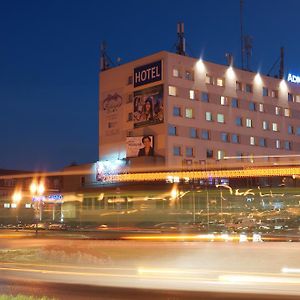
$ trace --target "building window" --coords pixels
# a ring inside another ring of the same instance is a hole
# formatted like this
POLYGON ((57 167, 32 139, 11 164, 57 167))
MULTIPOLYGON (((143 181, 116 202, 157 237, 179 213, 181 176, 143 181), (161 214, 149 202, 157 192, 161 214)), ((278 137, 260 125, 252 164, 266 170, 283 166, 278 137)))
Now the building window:
POLYGON ((263 103, 259 103, 259 112, 264 112, 264 104, 263 103))
POLYGON ((229 140, 229 138, 228 133, 222 132, 221 135, 221 141, 224 142, 228 142, 229 140))
POLYGON ((186 108, 185 111, 185 117, 191 119, 194 117, 193 110, 192 108, 186 108))
POLYGON ((250 138, 250 145, 255 145, 255 139, 252 135, 250 138))
POLYGON ((276 115, 280 115, 280 107, 277 107, 276 105, 275 109, 275 113, 276 115))
POLYGON ((173 77, 180 77, 180 73, 178 69, 176 68, 174 68, 173 71, 173 77))
POLYGON ((236 81, 236 90, 238 91, 242 91, 242 83, 238 81, 236 81))
POLYGON ((185 71, 185 79, 190 80, 194 80, 193 72, 191 71, 185 71))
POLYGON ((264 147, 266 147, 266 139, 264 138, 260 138, 259 141, 259 146, 264 147))
POLYGON ((213 85, 213 77, 207 74, 206 75, 206 79, 205 80, 206 84, 210 84, 213 85))
POLYGON ((238 99, 236 98, 232 98, 231 103, 231 107, 236 108, 238 108, 239 104, 238 106, 238 99))
POLYGON ((204 102, 209 102, 209 94, 206 92, 202 92, 201 95, 201 101, 204 102))
POLYGON ((220 160, 224 158, 225 154, 226 153, 222 150, 218 150, 217 153, 217 160, 220 160))
POLYGON ((228 102, 227 97, 223 96, 220 96, 220 104, 223 105, 228 105, 228 102))
POLYGON ((212 117, 212 113, 211 112, 207 112, 206 111, 205 116, 206 121, 212 121, 213 120, 212 117))
POLYGON ((262 126, 264 131, 265 130, 269 130, 269 122, 267 121, 263 121, 262 126))
POLYGON ((190 134, 190 138, 197 138, 197 129, 195 128, 190 128, 189 132, 190 134))
POLYGON ((291 150, 291 142, 289 141, 285 141, 284 144, 284 148, 287 150, 291 150))
POLYGON ((189 90, 189 99, 194 100, 195 98, 195 91, 193 90, 189 90))
POLYGON ((286 117, 290 117, 290 109, 288 108, 284 108, 284 116, 286 117))
POLYGON ((280 149, 280 140, 277 139, 275 142, 275 145, 276 149, 280 149))
POLYGON ((278 131, 278 124, 276 123, 272 123, 272 130, 276 132, 278 131))
POLYGON ((268 93, 268 88, 264 87, 262 88, 262 92, 263 96, 266 96, 264 97, 268 96, 269 92, 268 93))
POLYGON ((207 149, 206 152, 206 157, 209 158, 213 158, 213 150, 209 149, 207 149))
POLYGON ((256 106, 255 102, 250 102, 249 105, 249 110, 252 111, 256 111, 256 106))
POLYGON ((193 157, 194 156, 193 152, 194 152, 192 147, 186 147, 186 156, 189 157, 193 157))
POLYGON ((177 130, 176 126, 170 125, 169 124, 168 131, 169 135, 172 136, 176 136, 177 134, 177 130))
POLYGON ((219 86, 223 87, 225 84, 225 79, 223 78, 217 78, 217 86, 219 86))
POLYGON ((294 98, 293 94, 289 93, 288 94, 288 102, 294 102, 294 98))
POLYGON ((222 114, 217 114, 217 122, 220 123, 224 123, 225 122, 224 117, 224 115, 222 114))
POLYGON ((235 122, 236 125, 239 126, 243 126, 242 121, 242 117, 236 117, 235 122))
POLYGON ((202 139, 207 140, 211 139, 210 138, 210 135, 208 130, 203 129, 201 132, 201 135, 202 139))
POLYGON ((133 76, 129 76, 128 79, 128 85, 131 85, 133 82, 133 76))
POLYGON ((175 86, 169 86, 169 95, 172 96, 176 96, 177 94, 177 90, 175 86))
POLYGON ((299 137, 300 135, 300 127, 297 127, 296 133, 299 137))
POLYGON ((235 144, 239 143, 239 135, 235 134, 233 134, 232 133, 231 138, 232 143, 237 143, 235 144))
POLYGON ((246 118, 246 127, 251 128, 253 127, 253 124, 252 119, 246 118))
POLYGON ((176 156, 180 156, 181 154, 181 147, 179 146, 174 146, 173 149, 173 155, 176 156))
POLYGON ((179 107, 174 106, 173 109, 173 116, 181 116, 181 108, 179 107))
POLYGON ((245 91, 248 93, 252 93, 252 85, 250 84, 246 84, 245 91))
POLYGON ((292 125, 288 125, 288 134, 293 134, 294 133, 294 129, 292 125))
POLYGON ((271 95, 272 98, 278 98, 278 91, 276 90, 272 90, 271 95))

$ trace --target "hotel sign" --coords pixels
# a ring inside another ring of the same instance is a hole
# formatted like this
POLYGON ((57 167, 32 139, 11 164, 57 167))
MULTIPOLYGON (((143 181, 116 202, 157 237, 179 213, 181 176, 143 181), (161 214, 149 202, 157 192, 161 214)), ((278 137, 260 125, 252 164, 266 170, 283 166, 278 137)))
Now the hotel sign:
POLYGON ((297 83, 295 84, 300 84, 300 76, 292 75, 294 74, 289 73, 287 79, 288 82, 297 83))
POLYGON ((138 67, 134 69, 134 87, 142 86, 143 85, 154 82, 162 80, 162 60, 138 67))

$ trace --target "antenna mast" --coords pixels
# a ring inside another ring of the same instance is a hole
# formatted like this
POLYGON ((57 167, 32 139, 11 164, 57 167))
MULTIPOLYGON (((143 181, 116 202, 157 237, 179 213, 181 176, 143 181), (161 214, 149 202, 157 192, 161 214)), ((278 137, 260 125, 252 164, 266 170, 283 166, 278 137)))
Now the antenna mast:
POLYGON ((110 68, 109 62, 110 60, 107 55, 106 50, 106 44, 104 40, 101 44, 100 51, 100 70, 103 71, 104 71, 110 68))
POLYGON ((280 50, 280 62, 279 77, 281 79, 283 79, 284 75, 284 47, 281 47, 280 50))
POLYGON ((243 24, 243 0, 240 0, 240 29, 241 33, 240 31, 241 37, 240 35, 241 43, 241 68, 244 69, 244 41, 243 24))
POLYGON ((176 53, 180 55, 186 55, 185 45, 184 28, 184 24, 183 22, 179 22, 178 24, 177 22, 177 31, 178 41, 176 47, 176 53))

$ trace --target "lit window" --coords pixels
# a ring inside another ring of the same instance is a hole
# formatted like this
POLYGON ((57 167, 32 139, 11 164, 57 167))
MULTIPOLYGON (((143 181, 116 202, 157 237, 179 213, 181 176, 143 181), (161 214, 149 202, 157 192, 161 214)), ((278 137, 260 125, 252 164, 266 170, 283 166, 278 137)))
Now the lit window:
POLYGON ((271 95, 272 98, 278 98, 278 91, 276 90, 272 90, 271 95))
POLYGON ((280 107, 277 107, 276 105, 275 109, 275 113, 276 115, 280 115, 280 107))
POLYGON ((252 135, 250 138, 250 145, 255 145, 255 139, 252 135))
POLYGON ((246 92, 248 93, 252 93, 252 85, 250 84, 246 84, 245 89, 246 92))
POLYGON ((264 87, 263 86, 262 91, 263 96, 268 96, 269 92, 268 93, 268 88, 264 87))
POLYGON ((275 145, 276 149, 280 149, 280 140, 277 139, 275 142, 275 145))
POLYGON ((4 208, 10 208, 10 203, 4 203, 4 208))
POLYGON ((193 114, 193 109, 191 108, 186 108, 185 111, 185 116, 186 118, 190 118, 190 119, 194 117, 193 114))
POLYGON ((243 126, 242 121, 242 117, 236 117, 235 122, 236 125, 239 126, 243 126))
POLYGON ((186 147, 186 156, 189 157, 193 157, 193 152, 194 152, 192 147, 186 147))
POLYGON ((195 91, 194 90, 190 90, 189 93, 189 98, 192 100, 196 99, 195 98, 195 91))
POLYGON ((220 104, 223 105, 227 105, 228 104, 227 101, 227 97, 223 96, 220 96, 220 104))
POLYGON ((239 135, 235 134, 233 134, 232 133, 231 138, 232 143, 239 143, 239 135))
POLYGON ((293 94, 289 93, 288 94, 288 102, 294 102, 294 98, 293 94))
POLYGON ((287 150, 291 150, 291 142, 289 141, 285 141, 284 144, 284 148, 287 150))
POLYGON ((206 84, 211 84, 212 86, 213 82, 213 77, 207 74, 206 75, 206 79, 205 80, 206 84))
POLYGON ((169 135, 172 136, 176 136, 177 134, 177 130, 176 126, 170 125, 169 124, 168 131, 169 135))
POLYGON ((201 135, 202 139, 207 140, 209 140, 210 136, 210 135, 208 130, 204 130, 204 128, 201 132, 201 135))
POLYGON ((264 104, 263 103, 259 103, 259 112, 264 112, 264 104))
POLYGON ((224 158, 225 154, 226 153, 222 150, 218 150, 217 153, 217 159, 220 160, 224 158))
POLYGON ((236 90, 238 91, 242 91, 242 83, 238 81, 236 81, 236 90))
POLYGON ((288 134, 293 134, 294 133, 294 129, 292 125, 288 125, 288 134))
POLYGON ((176 156, 180 156, 181 154, 181 147, 179 146, 174 146, 173 149, 173 155, 176 156))
POLYGON ((256 110, 256 106, 255 102, 250 102, 249 105, 249 110, 251 111, 255 111, 256 110))
POLYGON ((209 149, 207 149, 206 153, 206 157, 209 158, 213 158, 213 150, 209 149))
POLYGON ((225 81, 224 78, 217 78, 217 86, 219 86, 223 87, 225 85, 225 81))
POLYGON ((15 203, 11 203, 11 208, 17 208, 17 204, 15 203))
POLYGON ((193 72, 189 71, 186 71, 185 74, 185 79, 189 80, 193 80, 194 76, 193 77, 193 72))
POLYGON ((263 129, 264 130, 268 130, 269 128, 269 122, 267 121, 263 121, 262 125, 263 129))
POLYGON ((206 111, 205 116, 206 121, 212 121, 212 113, 211 112, 207 112, 206 111))
POLYGON ((197 138, 197 129, 195 128, 190 128, 190 137, 193 138, 197 138))
POLYGON ((284 116, 286 117, 290 117, 290 109, 288 108, 284 108, 284 116))
POLYGON ((236 98, 232 98, 231 103, 231 107, 236 108, 238 108, 239 104, 238 106, 238 99, 236 98))
POLYGON ((169 86, 169 95, 172 96, 176 96, 177 95, 177 91, 176 87, 172 86, 169 86))
POLYGON ((221 135, 221 141, 226 142, 230 141, 229 140, 229 138, 228 133, 222 132, 221 135))
POLYGON ((294 102, 300 103, 300 95, 295 95, 294 98, 294 102))
POLYGON ((204 102, 209 102, 209 94, 205 92, 202 92, 201 95, 201 101, 204 102))
POLYGON ((266 139, 264 138, 260 138, 259 141, 259 146, 264 147, 266 147, 266 139))
POLYGON ((181 108, 179 107, 175 107, 177 106, 173 107, 173 116, 181 116, 181 108))
POLYGON ((31 206, 32 208, 31 203, 26 203, 25 206, 25 208, 31 208, 31 206))
POLYGON ((180 74, 178 69, 176 68, 174 68, 173 71, 173 77, 180 77, 180 74))
POLYGON ((276 123, 272 123, 272 130, 276 132, 278 131, 278 124, 276 123))
POLYGON ((224 123, 225 122, 224 117, 224 115, 222 114, 217 114, 217 122, 220 123, 224 123))
POLYGON ((252 120, 253 119, 246 118, 246 127, 251 128, 253 127, 252 120))

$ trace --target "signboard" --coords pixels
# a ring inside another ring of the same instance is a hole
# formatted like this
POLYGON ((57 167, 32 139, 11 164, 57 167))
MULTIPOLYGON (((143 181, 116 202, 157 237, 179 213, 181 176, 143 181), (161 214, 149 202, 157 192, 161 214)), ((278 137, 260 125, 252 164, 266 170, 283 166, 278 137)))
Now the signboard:
POLYGON ((295 84, 300 84, 300 76, 292 75, 294 74, 289 73, 287 79, 288 82, 297 83, 295 84))
POLYGON ((154 156, 154 137, 152 136, 140 136, 136 137, 127 137, 126 140, 126 156, 127 158, 131 157, 146 156, 154 156))
POLYGON ((134 105, 133 109, 134 113, 133 115, 134 123, 134 128, 135 128, 163 123, 164 119, 163 100, 163 85, 159 85, 153 87, 134 92, 134 101, 133 105, 134 105))
POLYGON ((134 69, 134 87, 136 87, 150 83, 162 80, 162 60, 138 67, 134 69))

